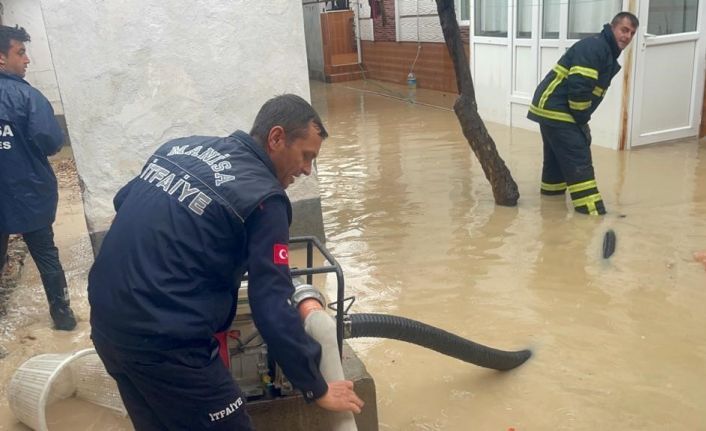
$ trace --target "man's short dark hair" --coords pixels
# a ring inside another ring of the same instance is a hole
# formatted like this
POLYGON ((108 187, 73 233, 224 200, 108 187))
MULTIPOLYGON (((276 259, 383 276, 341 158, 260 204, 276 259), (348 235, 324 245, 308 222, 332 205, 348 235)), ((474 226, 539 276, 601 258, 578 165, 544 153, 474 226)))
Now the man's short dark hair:
POLYGON ((28 42, 31 40, 29 35, 24 28, 19 26, 11 27, 2 25, 0 28, 0 50, 3 54, 7 55, 9 51, 11 43, 11 40, 15 40, 19 42, 28 42))
POLYGON ((281 126, 284 130, 287 137, 287 142, 291 143, 293 140, 307 136, 309 125, 312 121, 319 129, 319 136, 323 139, 329 136, 319 116, 312 106, 304 99, 294 94, 284 94, 275 97, 269 100, 260 108, 250 132, 251 136, 262 145, 265 147, 270 130, 276 126, 281 126))
POLYGON ((628 19, 633 27, 637 29, 639 26, 639 21, 637 17, 633 14, 629 12, 624 11, 619 13, 613 18, 611 22, 611 26, 614 26, 619 23, 624 19, 628 19))

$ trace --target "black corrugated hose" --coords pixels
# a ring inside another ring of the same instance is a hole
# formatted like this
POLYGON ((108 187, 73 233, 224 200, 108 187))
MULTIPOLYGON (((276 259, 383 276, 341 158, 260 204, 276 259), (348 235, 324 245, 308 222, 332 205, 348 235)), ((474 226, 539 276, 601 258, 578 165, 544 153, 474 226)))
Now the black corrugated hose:
POLYGON ((348 315, 351 323, 350 332, 345 338, 373 337, 394 339, 409 342, 479 366, 503 371, 512 369, 524 363, 532 354, 530 350, 510 351, 504 351, 485 346, 460 337, 445 331, 417 321, 397 316, 378 314, 361 313, 348 315))

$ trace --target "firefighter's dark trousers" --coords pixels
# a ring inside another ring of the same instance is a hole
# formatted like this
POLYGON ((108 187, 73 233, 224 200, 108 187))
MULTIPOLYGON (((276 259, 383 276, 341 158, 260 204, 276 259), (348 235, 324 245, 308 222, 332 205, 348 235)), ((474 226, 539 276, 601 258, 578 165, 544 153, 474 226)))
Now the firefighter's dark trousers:
POLYGON ((94 326, 91 334, 95 348, 107 371, 116 381, 120 394, 134 427, 138 431, 253 431, 254 427, 244 404, 245 398, 218 354, 217 343, 212 347, 202 346, 149 352, 129 350, 115 345, 94 326))
POLYGON ((543 140, 544 157, 542 174, 541 193, 545 195, 563 195, 567 189, 570 193, 572 202, 576 211, 584 214, 599 215, 605 214, 605 206, 596 184, 590 148, 591 141, 590 132, 587 125, 582 127, 572 124, 568 127, 556 127, 540 124, 540 129, 543 140))
MULTIPOLYGON (((65 330, 71 330, 77 325, 73 312, 70 307, 69 293, 65 276, 59 257, 58 250, 54 242, 54 233, 51 225, 32 232, 22 233, 23 239, 39 271, 49 305, 50 314, 54 322, 56 329, 65 330)), ((0 272, 6 261, 9 234, 0 233, 0 272)))

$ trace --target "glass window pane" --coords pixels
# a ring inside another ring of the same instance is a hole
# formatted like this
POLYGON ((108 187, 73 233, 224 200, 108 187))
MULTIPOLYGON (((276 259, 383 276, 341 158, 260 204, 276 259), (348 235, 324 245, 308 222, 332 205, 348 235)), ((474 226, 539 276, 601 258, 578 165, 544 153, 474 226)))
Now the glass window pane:
POLYGON ((605 23, 609 23, 616 14, 621 11, 622 0, 595 0, 588 2, 585 0, 569 0, 568 39, 580 39, 600 32, 605 23))
POLYGON ((475 5, 475 35, 480 36, 503 37, 507 37, 507 32, 508 8, 507 0, 476 0, 475 5))
POLYGON ((463 21, 469 21, 470 19, 470 0, 460 0, 460 20, 463 21))
POLYGON ((698 0, 683 0, 679 1, 667 0, 651 0, 649 5, 648 26, 647 32, 656 35, 664 35, 694 31, 696 30, 697 18, 698 0))
POLYGON ((547 39, 559 39, 559 26, 560 4, 560 0, 544 0, 542 11, 542 38, 547 39))
POLYGON ((516 38, 532 38, 532 0, 518 0, 517 5, 517 31, 516 38))

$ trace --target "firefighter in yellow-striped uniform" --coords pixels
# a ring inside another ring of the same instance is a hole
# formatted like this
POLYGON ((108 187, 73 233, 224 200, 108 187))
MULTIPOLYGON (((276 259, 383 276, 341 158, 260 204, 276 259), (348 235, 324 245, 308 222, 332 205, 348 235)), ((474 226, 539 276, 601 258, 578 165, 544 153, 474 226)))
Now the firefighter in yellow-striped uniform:
POLYGON ((565 53, 537 87, 528 114, 528 118, 539 123, 544 147, 541 193, 545 195, 562 195, 569 190, 575 210, 581 213, 594 215, 605 214, 605 207, 596 183, 590 150, 591 138, 588 123, 592 114, 603 99, 612 79, 620 69, 617 59, 622 51, 631 41, 639 24, 637 17, 629 12, 621 12, 615 16, 610 24, 605 24, 601 33, 578 41, 565 53))

